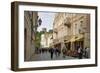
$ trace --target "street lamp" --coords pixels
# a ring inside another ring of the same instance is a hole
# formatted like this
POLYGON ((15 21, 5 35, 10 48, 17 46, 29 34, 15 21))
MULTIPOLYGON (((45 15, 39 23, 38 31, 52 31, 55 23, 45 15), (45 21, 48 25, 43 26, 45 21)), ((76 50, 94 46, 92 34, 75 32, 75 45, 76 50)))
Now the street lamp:
POLYGON ((37 23, 33 26, 34 31, 37 31, 37 27, 39 27, 42 23, 41 17, 40 19, 38 15, 37 19, 37 23))
POLYGON ((41 18, 39 18, 38 22, 38 26, 40 26, 42 22, 41 18))
POLYGON ((42 23, 41 17, 40 19, 38 15, 37 17, 37 21, 34 27, 33 26, 34 32, 35 36, 34 34, 35 40, 35 47, 40 47, 36 44, 38 44, 37 40, 38 40, 36 37, 40 38, 39 37, 37 34, 38 30, 37 32, 37 29, 42 23))

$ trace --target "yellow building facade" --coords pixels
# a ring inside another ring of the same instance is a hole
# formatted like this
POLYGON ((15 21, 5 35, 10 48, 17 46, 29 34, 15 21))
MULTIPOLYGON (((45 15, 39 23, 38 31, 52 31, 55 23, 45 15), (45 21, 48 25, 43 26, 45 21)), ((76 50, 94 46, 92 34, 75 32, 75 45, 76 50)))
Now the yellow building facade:
POLYGON ((55 17, 53 25, 53 42, 54 46, 60 48, 61 50, 64 46, 68 49, 72 50, 77 49, 77 46, 81 46, 82 48, 86 48, 86 47, 90 48, 90 15, 88 14, 81 14, 77 13, 79 14, 73 13, 57 13, 55 16, 55 17))

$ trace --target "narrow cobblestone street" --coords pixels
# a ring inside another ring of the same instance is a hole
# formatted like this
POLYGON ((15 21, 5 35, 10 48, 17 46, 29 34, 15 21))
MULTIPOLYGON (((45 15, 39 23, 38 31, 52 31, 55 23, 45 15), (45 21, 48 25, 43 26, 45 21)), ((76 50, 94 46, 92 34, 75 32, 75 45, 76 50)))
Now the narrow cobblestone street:
POLYGON ((31 57, 30 61, 39 61, 52 60, 66 60, 69 59, 67 60, 72 59, 78 59, 73 57, 67 56, 63 57, 63 54, 61 54, 58 56, 57 57, 54 53, 53 56, 53 58, 51 60, 51 56, 49 52, 46 52, 42 53, 36 54, 31 57))

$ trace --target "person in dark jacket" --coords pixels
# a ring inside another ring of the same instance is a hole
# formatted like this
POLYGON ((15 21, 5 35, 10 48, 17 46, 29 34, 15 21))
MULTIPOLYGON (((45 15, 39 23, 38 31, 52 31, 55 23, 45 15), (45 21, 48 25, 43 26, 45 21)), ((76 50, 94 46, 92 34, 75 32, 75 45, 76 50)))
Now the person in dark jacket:
POLYGON ((53 57, 54 49, 52 48, 50 49, 51 59, 53 59, 53 57))

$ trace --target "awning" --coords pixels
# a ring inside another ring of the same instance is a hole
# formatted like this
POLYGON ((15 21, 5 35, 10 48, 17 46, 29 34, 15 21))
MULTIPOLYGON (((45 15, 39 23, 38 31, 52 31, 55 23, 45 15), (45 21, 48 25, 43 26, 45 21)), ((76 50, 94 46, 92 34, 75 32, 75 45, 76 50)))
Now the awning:
POLYGON ((82 34, 78 35, 77 37, 75 36, 74 36, 70 39, 70 43, 71 42, 77 41, 83 38, 83 35, 82 34))
POLYGON ((71 41, 69 40, 68 40, 63 43, 69 43, 71 41))
POLYGON ((80 35, 76 38, 76 42, 77 41, 83 38, 83 35, 82 34, 80 35))
POLYGON ((70 40, 70 42, 74 42, 75 40, 75 36, 73 36, 70 40))

